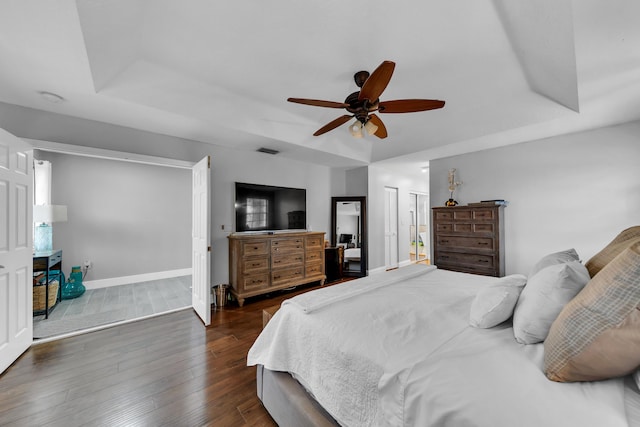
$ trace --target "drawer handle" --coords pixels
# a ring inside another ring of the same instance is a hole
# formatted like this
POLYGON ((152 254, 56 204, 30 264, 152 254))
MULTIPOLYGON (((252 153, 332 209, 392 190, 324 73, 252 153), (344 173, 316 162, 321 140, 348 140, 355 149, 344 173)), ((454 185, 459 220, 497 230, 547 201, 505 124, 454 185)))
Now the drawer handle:
POLYGON ((256 246, 254 246, 254 250, 258 250, 258 247, 256 246))
POLYGON ((444 259, 448 259, 451 257, 447 256, 442 256, 440 258, 444 259))
POLYGON ((274 276, 275 281, 276 280, 280 279, 281 276, 274 276))
POLYGON ((489 260, 478 260, 478 262, 483 263, 489 263, 489 260))
POLYGON ((449 240, 440 240, 441 245, 443 243, 449 243, 449 240))
POLYGON ((259 263, 254 263, 253 262, 252 267, 258 267, 262 265, 259 263))
POLYGON ((487 242, 478 242, 478 245, 487 246, 490 244, 487 242))

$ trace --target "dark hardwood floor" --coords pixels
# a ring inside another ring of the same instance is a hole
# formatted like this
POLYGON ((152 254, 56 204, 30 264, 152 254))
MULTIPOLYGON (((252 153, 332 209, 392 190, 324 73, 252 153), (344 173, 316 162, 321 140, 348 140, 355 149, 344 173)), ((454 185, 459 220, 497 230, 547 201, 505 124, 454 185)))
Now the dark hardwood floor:
POLYGON ((212 313, 212 325, 206 329, 191 309, 82 335, 33 346, 18 359, 0 378, 0 426, 79 426, 84 425, 125 426, 275 426, 256 395, 255 367, 246 367, 246 353, 262 329, 262 310, 280 303, 291 296, 317 288, 309 286, 246 301, 242 309, 233 303, 212 313))

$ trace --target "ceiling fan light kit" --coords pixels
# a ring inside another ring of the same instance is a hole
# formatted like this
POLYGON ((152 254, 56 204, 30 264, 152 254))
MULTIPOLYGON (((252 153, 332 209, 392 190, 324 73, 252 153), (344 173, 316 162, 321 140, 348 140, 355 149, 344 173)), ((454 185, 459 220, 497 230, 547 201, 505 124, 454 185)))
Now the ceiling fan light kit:
POLYGON ((351 94, 346 98, 344 103, 302 98, 288 98, 289 102, 329 108, 344 108, 352 115, 344 115, 330 122, 315 132, 313 136, 319 136, 338 127, 355 117, 356 121, 349 126, 349 131, 354 138, 363 138, 362 128, 368 133, 382 139, 387 137, 387 131, 381 119, 375 113, 403 113, 424 111, 443 108, 446 101, 423 99, 407 99, 382 102, 378 99, 386 88, 393 74, 395 63, 388 61, 384 61, 372 74, 366 71, 360 71, 354 74, 354 81, 361 90, 351 94))
POLYGON ((363 138, 362 125, 359 121, 356 120, 354 123, 349 126, 349 131, 354 138, 363 138))

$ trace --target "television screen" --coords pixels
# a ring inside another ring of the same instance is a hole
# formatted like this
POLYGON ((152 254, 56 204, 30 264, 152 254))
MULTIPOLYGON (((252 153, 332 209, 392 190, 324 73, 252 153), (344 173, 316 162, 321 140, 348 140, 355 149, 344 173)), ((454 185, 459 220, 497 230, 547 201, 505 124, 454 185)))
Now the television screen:
POLYGON ((268 231, 306 229, 306 190, 302 189, 235 182, 235 205, 236 221, 235 228, 236 232, 259 231, 268 231))

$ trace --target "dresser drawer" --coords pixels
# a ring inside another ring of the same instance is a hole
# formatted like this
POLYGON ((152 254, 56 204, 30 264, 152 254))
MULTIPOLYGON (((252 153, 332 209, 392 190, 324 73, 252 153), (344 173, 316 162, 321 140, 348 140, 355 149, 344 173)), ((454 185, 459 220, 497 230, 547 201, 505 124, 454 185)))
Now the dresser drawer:
POLYGON ((491 269, 495 268, 495 257, 492 255, 474 254, 450 252, 440 252, 437 257, 436 262, 437 266, 444 266, 447 264, 452 264, 461 265, 469 267, 478 267, 486 269, 491 269))
POLYGON ((449 210, 443 210, 445 211, 440 210, 438 211, 434 211, 434 219, 437 221, 449 221, 453 220, 453 211, 449 210))
POLYGON ((241 252, 243 257, 255 255, 269 255, 269 240, 256 240, 254 241, 245 241, 241 242, 241 252))
POLYGON ((255 273, 261 270, 269 270, 269 256, 263 256, 261 257, 256 257, 244 259, 242 260, 241 269, 245 274, 255 273))
POLYGON ((488 235, 486 234, 493 235, 495 232, 496 223, 491 222, 481 223, 463 222, 458 223, 438 223, 435 225, 437 233, 461 233, 459 234, 468 233, 479 234, 488 235))
POLYGON ((462 210, 457 210, 453 211, 453 219, 456 221, 460 221, 469 220, 473 218, 473 211, 468 209, 460 209, 462 210))
POLYGON ((241 276, 241 286, 244 291, 252 291, 260 289, 265 289, 269 287, 269 272, 265 272, 260 274, 245 275, 241 276))
POLYGON ((286 253, 274 255, 272 257, 271 267, 275 269, 280 267, 287 266, 303 264, 304 260, 304 252, 294 252, 292 253, 286 253))
POLYGON ((321 236, 314 236, 310 237, 306 237, 306 248, 309 249, 317 249, 319 250, 324 248, 324 238, 321 236))
POLYGON ((481 221, 493 221, 497 219, 496 215, 497 211, 494 209, 474 209, 472 212, 472 216, 474 220, 481 221))
POLYGON ((301 266, 293 268, 288 268, 273 270, 271 278, 272 280, 272 286, 277 286, 285 283, 289 281, 296 281, 304 277, 304 266, 301 266))
POLYGON ((316 263, 314 264, 307 264, 305 269, 306 277, 309 277, 319 275, 324 275, 324 269, 322 263, 316 263))
POLYGON ((274 254, 285 252, 304 251, 304 242, 303 238, 290 238, 288 239, 273 239, 271 242, 271 253, 274 254))
POLYGON ((472 250, 491 251, 495 251, 495 243, 494 239, 487 237, 471 237, 449 236, 440 236, 436 238, 436 244, 441 250, 445 248, 452 248, 472 250))
POLYGON ((35 256, 33 259, 33 271, 43 271, 61 262, 62 255, 62 251, 57 251, 59 252, 53 254, 47 258, 46 256, 35 256))
POLYGON ((321 261, 324 253, 323 250, 307 250, 306 255, 306 261, 308 262, 321 261))

